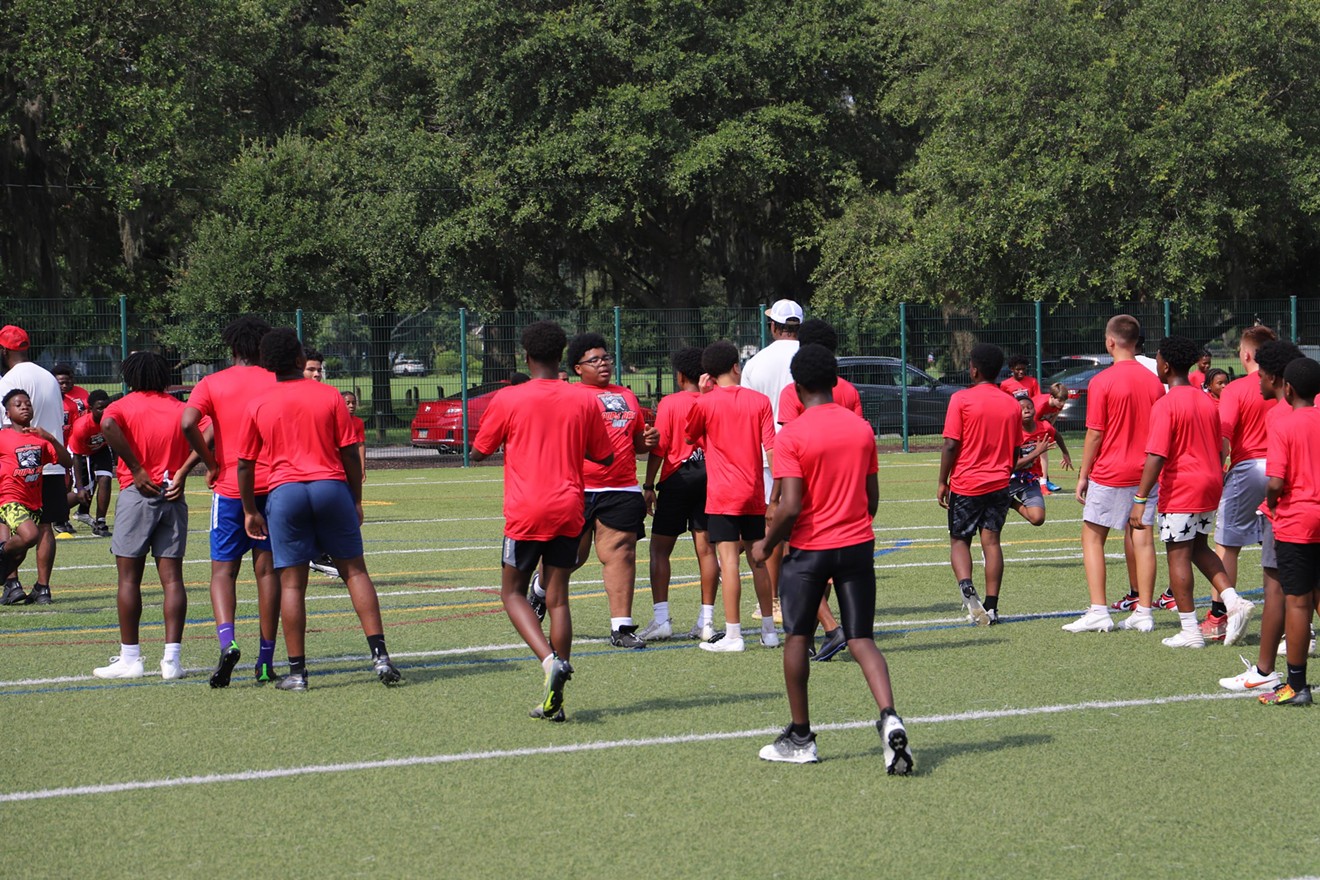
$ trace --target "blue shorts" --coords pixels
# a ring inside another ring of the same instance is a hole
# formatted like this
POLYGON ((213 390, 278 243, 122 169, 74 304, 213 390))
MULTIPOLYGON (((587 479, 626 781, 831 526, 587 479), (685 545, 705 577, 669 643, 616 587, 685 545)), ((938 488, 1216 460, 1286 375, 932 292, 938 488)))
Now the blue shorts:
POLYGON ((341 480, 319 481, 286 483, 274 488, 268 496, 266 518, 273 551, 273 566, 278 569, 309 562, 325 553, 337 560, 363 556, 363 546, 357 512, 347 483, 341 480))
MULTIPOLYGON (((210 559, 217 562, 239 561, 249 551, 271 551, 270 539, 252 539, 246 532, 242 500, 214 494, 211 510, 210 531, 210 559)), ((265 515, 268 495, 257 495, 256 500, 258 511, 265 515)))

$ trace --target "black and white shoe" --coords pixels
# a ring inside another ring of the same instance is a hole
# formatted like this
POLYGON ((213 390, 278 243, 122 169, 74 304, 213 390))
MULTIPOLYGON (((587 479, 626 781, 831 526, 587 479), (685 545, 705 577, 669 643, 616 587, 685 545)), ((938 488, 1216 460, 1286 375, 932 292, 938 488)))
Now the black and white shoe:
POLYGON ((616 647, 632 649, 642 649, 646 647, 646 642, 636 635, 637 625, 627 625, 611 632, 610 644, 616 647))
POLYGON ((210 676, 209 683, 211 688, 216 689, 228 687, 230 683, 233 670, 241 658, 241 652, 236 642, 231 641, 228 647, 222 651, 216 668, 210 676))
POLYGON ((908 734, 901 719, 896 713, 890 713, 875 723, 881 738, 884 752, 886 770, 889 775, 907 775, 912 772, 914 765, 912 754, 908 744, 908 734))
POLYGON ((529 585, 527 600, 540 621, 544 621, 546 614, 546 607, 545 594, 540 588, 540 575, 539 571, 533 571, 529 585))
POLYGON ((307 690, 308 686, 308 678, 305 670, 298 672, 292 672, 275 682, 275 687, 280 690, 301 692, 307 690))
POLYGON ((402 680, 402 676, 398 669, 393 665, 387 654, 381 654, 373 659, 373 669, 382 683, 388 686, 396 685, 402 680))
POLYGON ((0 599, 0 605, 6 605, 6 606, 27 604, 28 598, 19 580, 15 578, 5 581, 3 595, 0 599))
POLYGON ((801 764, 819 762, 815 740, 816 736, 813 731, 802 738, 792 733, 790 726, 782 732, 773 743, 765 746, 759 751, 759 757, 763 760, 801 764))

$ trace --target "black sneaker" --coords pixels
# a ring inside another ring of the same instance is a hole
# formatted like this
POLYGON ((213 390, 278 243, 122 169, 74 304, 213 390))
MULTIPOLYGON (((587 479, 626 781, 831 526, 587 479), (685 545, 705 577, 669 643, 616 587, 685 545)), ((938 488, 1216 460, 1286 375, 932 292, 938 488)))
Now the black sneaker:
POLYGON ((382 683, 388 686, 397 684, 402 680, 402 676, 398 669, 393 665, 387 654, 383 654, 373 659, 373 668, 379 679, 382 683))
POLYGON ((288 691, 306 691, 308 687, 308 682, 306 670, 299 672, 291 672, 274 683, 277 689, 288 691))
POLYGON ((544 592, 537 593, 540 582, 540 575, 538 570, 532 574, 527 597, 530 605, 540 621, 544 621, 546 614, 546 609, 545 596, 544 592))
POLYGON ((281 677, 275 673, 271 664, 259 662, 254 668, 255 682, 259 685, 264 685, 270 683, 276 683, 281 680, 281 677))
POLYGON ((569 663, 552 654, 550 669, 545 673, 545 695, 542 703, 538 708, 541 714, 532 716, 554 720, 556 714, 561 714, 565 683, 572 678, 573 668, 569 663))
POLYGON ((612 631, 610 638, 611 646, 633 649, 644 649, 647 643, 636 635, 637 625, 628 625, 612 631))
POLYGON ((236 643, 231 641, 230 645, 221 652, 217 667, 210 677, 209 682, 211 688, 224 688, 229 686, 233 670, 241 658, 241 652, 236 643))
POLYGON ((826 633, 824 641, 816 652, 814 662, 827 662, 846 647, 847 641, 840 626, 826 633))
POLYGON ((92 525, 93 537, 104 538, 112 536, 111 530, 104 520, 97 520, 92 525))
POLYGON ((531 718, 547 720, 558 723, 562 723, 566 721, 566 716, 562 708, 552 715, 547 715, 541 706, 536 706, 529 713, 531 718))
POLYGON ((27 604, 48 605, 52 603, 51 587, 45 584, 34 584, 34 587, 28 595, 26 600, 27 604))
POLYGON ((4 582, 4 588, 3 597, 0 597, 0 605, 18 605, 27 604, 28 597, 24 591, 21 582, 17 579, 12 579, 4 582))

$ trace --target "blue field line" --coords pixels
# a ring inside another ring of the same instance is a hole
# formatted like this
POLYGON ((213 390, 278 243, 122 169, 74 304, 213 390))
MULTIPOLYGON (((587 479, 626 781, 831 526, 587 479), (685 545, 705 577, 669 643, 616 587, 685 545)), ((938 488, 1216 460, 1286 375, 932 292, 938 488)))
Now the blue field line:
POLYGON ((915 544, 915 540, 905 539, 894 542, 893 546, 886 548, 882 548, 876 551, 873 558, 878 558, 907 548, 915 544))

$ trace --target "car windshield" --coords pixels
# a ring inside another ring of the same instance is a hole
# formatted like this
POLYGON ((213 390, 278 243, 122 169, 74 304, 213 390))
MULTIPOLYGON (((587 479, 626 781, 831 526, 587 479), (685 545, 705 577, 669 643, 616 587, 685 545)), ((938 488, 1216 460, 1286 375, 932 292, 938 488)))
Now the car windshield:
POLYGON ((1106 367, 1088 366, 1073 367, 1062 370, 1048 377, 1046 383, 1051 384, 1057 382, 1067 385, 1081 381, 1089 380, 1102 371, 1106 367))

